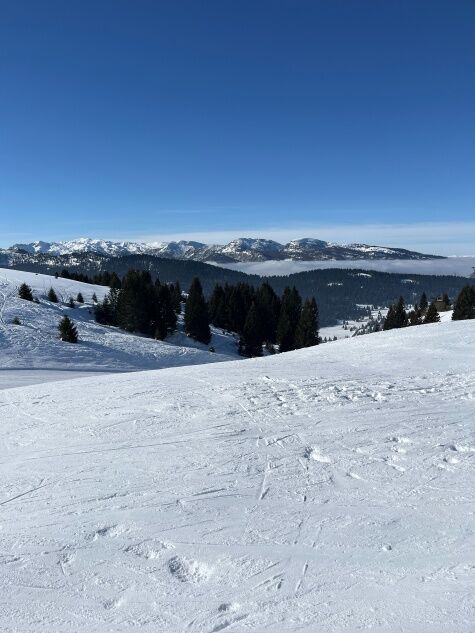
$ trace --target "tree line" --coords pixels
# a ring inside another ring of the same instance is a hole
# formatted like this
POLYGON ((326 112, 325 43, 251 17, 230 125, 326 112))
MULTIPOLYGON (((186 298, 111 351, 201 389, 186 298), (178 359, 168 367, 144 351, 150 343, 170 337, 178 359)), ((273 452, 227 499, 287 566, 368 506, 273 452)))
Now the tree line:
POLYGON ((318 309, 314 298, 303 301, 295 287, 287 287, 280 298, 267 282, 256 288, 248 284, 240 283, 233 285, 216 285, 208 303, 205 298, 200 280, 194 277, 187 295, 183 298, 179 283, 162 284, 158 278, 154 281, 148 271, 131 270, 122 278, 120 288, 112 288, 105 299, 95 306, 96 321, 103 324, 117 326, 125 330, 161 339, 176 330, 177 316, 181 310, 181 303, 185 298, 184 321, 185 333, 192 338, 207 345, 211 339, 210 325, 239 334, 239 354, 250 357, 262 355, 264 345, 272 352, 276 343, 282 352, 318 344, 318 309))
MULTIPOLYGON (((436 301, 428 301, 426 293, 422 293, 420 300, 410 311, 407 311, 403 297, 400 297, 398 303, 390 305, 386 318, 383 325, 383 330, 388 330, 410 326, 440 322, 440 317, 437 308, 436 301)), ((453 304, 452 320, 463 320, 475 318, 475 287, 469 284, 462 288, 453 304)), ((446 310, 450 309, 452 305, 446 292, 444 293, 440 300, 446 310)))
POLYGON ((85 283, 105 286, 116 289, 120 289, 121 285, 121 279, 115 272, 103 271, 93 275, 89 275, 79 272, 71 272, 64 267, 60 272, 56 271, 54 275, 56 279, 61 278, 68 279, 85 283))
POLYGON ((296 287, 286 287, 280 298, 270 284, 264 281, 258 288, 243 282, 234 285, 216 285, 209 301, 209 318, 213 325, 224 330, 235 332, 240 336, 239 351, 244 356, 261 356, 263 344, 272 352, 275 344, 279 344, 279 351, 283 352, 319 344, 318 334, 319 326, 317 305, 314 298, 303 301, 296 287))

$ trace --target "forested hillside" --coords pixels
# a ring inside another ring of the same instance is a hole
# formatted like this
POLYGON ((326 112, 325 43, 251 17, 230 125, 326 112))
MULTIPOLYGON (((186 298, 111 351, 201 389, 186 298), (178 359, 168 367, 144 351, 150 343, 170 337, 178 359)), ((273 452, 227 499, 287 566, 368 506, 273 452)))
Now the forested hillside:
MULTIPOLYGON (((359 305, 373 305, 384 306, 396 302, 401 295, 408 305, 425 292, 429 299, 446 292, 453 299, 467 282, 464 277, 427 275, 408 275, 359 270, 326 269, 302 272, 286 276, 272 276, 265 279, 280 296, 287 286, 295 286, 303 299, 315 297, 319 306, 321 326, 333 325, 337 320, 356 318, 361 312, 359 305)), ((65 269, 90 275, 103 271, 116 272, 121 278, 131 269, 148 271, 163 282, 179 282, 182 288, 188 288, 195 276, 200 279, 205 295, 209 297, 216 284, 234 284, 245 282, 255 286, 261 285, 265 278, 222 268, 200 262, 168 259, 147 255, 136 255, 110 258, 91 254, 79 254, 59 256, 25 254, 7 262, 9 267, 48 274, 53 274, 65 269)))

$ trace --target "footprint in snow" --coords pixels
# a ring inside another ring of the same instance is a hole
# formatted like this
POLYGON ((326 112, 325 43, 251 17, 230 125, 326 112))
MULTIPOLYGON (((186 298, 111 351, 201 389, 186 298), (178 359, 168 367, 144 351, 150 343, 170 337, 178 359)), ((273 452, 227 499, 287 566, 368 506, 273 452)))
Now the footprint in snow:
POLYGON ((168 560, 168 569, 173 576, 180 582, 198 584, 209 580, 213 572, 212 568, 205 563, 176 556, 168 560))

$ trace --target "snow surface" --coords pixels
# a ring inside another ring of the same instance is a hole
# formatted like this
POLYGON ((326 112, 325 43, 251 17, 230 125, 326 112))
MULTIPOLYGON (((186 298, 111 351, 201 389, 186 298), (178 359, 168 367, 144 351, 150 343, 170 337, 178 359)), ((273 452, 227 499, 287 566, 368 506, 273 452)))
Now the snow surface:
POLYGON ((7 269, 0 269, 0 388, 48 381, 80 375, 84 372, 113 372, 151 369, 221 361, 237 358, 237 345, 233 338, 214 329, 211 344, 217 353, 208 352, 208 347, 195 342, 179 331, 164 342, 126 333, 116 328, 101 326, 94 321, 92 298, 94 291, 100 301, 110 288, 44 275, 7 269), (57 328, 59 321, 66 313, 78 327, 80 341, 77 346, 58 340, 57 328), (34 296, 40 299, 40 304, 19 299, 18 288, 23 281, 32 287, 34 296), (71 295, 75 299, 79 291, 84 295, 85 305, 77 304, 73 310, 66 305, 71 295), (46 298, 50 286, 54 288, 61 302, 52 304, 46 298), (11 322, 16 317, 20 319, 22 325, 15 325, 11 322))
POLYGON ((443 259, 429 259, 425 260, 405 259, 383 259, 379 260, 369 259, 345 260, 303 261, 294 261, 290 260, 257 262, 241 262, 226 264, 221 263, 217 264, 212 261, 207 262, 224 268, 262 276, 284 275, 313 270, 334 268, 343 269, 359 269, 393 273, 414 274, 470 276, 475 268, 475 257, 450 257, 443 259))
POLYGON ((134 631, 177 633, 313 632, 338 633, 360 631, 427 633, 473 633, 475 622, 475 475, 475 321, 449 322, 379 333, 262 359, 87 378, 0 391, 1 440, 0 557, 2 588, 0 595, 0 630, 21 632, 134 631))

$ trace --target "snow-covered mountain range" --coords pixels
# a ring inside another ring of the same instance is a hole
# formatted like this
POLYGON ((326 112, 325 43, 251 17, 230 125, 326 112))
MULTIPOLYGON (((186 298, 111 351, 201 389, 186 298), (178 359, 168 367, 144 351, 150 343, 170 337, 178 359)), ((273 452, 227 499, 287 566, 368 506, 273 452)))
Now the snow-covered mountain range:
POLYGON ((439 256, 421 253, 404 249, 362 244, 341 245, 312 238, 297 239, 284 244, 270 240, 257 238, 238 238, 225 245, 208 245, 197 241, 143 242, 102 240, 85 238, 75 240, 52 242, 37 241, 24 244, 14 244, 8 251, 25 251, 32 254, 64 255, 74 253, 95 253, 100 255, 117 256, 136 254, 148 254, 170 258, 220 263, 269 261, 278 260, 310 261, 325 260, 344 260, 405 259, 419 260, 440 258, 439 256))

